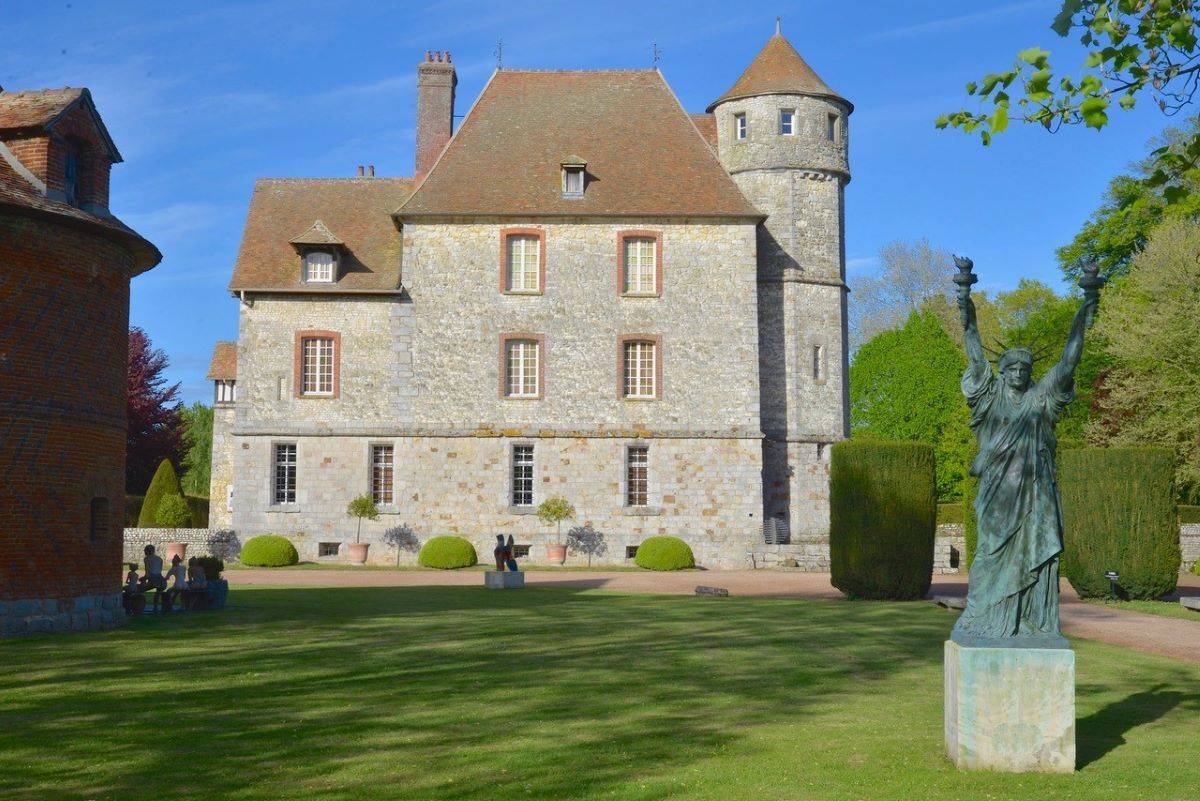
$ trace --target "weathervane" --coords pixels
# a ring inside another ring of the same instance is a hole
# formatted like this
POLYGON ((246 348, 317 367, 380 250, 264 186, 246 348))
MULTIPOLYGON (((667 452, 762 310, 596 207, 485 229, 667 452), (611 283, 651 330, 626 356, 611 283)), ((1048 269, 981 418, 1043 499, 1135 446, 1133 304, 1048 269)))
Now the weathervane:
POLYGON ((662 53, 656 42, 652 42, 652 62, 656 69, 661 59, 662 53))
POLYGON ((775 35, 781 35, 781 16, 777 16, 776 21, 775 35))
POLYGON ((493 52, 496 59, 496 68, 501 70, 502 66, 503 46, 503 38, 499 36, 496 47, 493 52))

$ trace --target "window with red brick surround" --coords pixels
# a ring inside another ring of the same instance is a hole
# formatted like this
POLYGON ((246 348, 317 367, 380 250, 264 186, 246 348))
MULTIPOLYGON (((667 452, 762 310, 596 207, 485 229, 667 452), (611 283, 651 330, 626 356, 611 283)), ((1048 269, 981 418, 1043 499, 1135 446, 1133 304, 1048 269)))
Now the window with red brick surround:
POLYGON ((294 389, 296 398, 337 398, 340 394, 340 333, 320 330, 304 330, 295 332, 294 349, 294 389), (325 340, 331 343, 327 350, 324 344, 325 340))
POLYGON ((499 254, 499 288, 502 294, 533 295, 540 295, 544 293, 545 285, 547 248, 545 229, 522 227, 509 227, 500 229, 499 254), (535 251, 537 258, 536 273, 536 288, 513 288, 513 276, 510 272, 512 266, 510 258, 510 239, 514 239, 513 246, 516 251, 514 257, 527 259, 530 255, 526 248, 535 243, 519 244, 521 240, 532 239, 536 239, 535 251))
POLYGON ((663 277, 663 240, 661 231, 643 230, 626 230, 617 232, 617 294, 624 297, 660 297, 662 293, 663 277), (629 273, 627 240, 653 240, 653 287, 651 291, 640 290, 626 286, 629 273))
POLYGON ((661 335, 637 334, 627 334, 618 337, 617 348, 617 395, 620 400, 660 400, 663 396, 663 351, 661 335), (653 360, 647 373, 646 359, 648 355, 653 360), (637 394, 646 392, 648 382, 652 383, 650 394, 637 394), (649 345, 649 355, 645 347, 649 345))
POLYGON ((546 355, 545 334, 521 333, 503 333, 500 338, 498 359, 499 387, 499 397, 517 400, 537 400, 543 398, 546 355))

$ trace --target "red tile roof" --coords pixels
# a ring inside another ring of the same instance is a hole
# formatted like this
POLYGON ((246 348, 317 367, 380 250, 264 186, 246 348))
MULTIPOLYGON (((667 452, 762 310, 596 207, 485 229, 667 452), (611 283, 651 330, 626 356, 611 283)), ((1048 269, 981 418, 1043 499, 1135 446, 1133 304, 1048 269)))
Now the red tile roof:
POLYGON ((427 177, 396 214, 401 219, 423 215, 572 216, 688 216, 758 218, 763 216, 742 194, 718 160, 657 70, 553 71, 501 70, 496 72, 427 177), (560 171, 564 159, 573 155, 587 161, 587 180, 583 198, 563 198, 560 171))
POLYGON ((781 34, 775 33, 731 88, 711 104, 706 111, 712 112, 719 103, 734 99, 765 94, 789 94, 810 95, 835 98, 847 102, 829 87, 804 60, 790 43, 781 34))
POLYGON ((703 114, 691 114, 690 117, 705 140, 715 151, 718 147, 716 123, 715 115, 708 113, 703 114))
POLYGON ((214 347, 211 363, 206 377, 210 380, 235 380, 237 369, 237 343, 232 341, 217 341, 214 347))
POLYGON ((83 104, 91 114, 114 163, 120 163, 122 159, 94 104, 88 88, 68 88, 14 92, 0 91, 0 131, 31 130, 44 130, 52 127, 77 105, 83 104))
POLYGON ((412 180, 400 178, 355 178, 347 179, 259 179, 255 185, 229 290, 271 290, 320 293, 370 291, 397 291, 400 287, 400 238, 390 214, 412 194, 412 180), (338 279, 334 284, 306 285, 301 280, 301 259, 290 241, 304 237, 318 221, 342 241, 338 279))

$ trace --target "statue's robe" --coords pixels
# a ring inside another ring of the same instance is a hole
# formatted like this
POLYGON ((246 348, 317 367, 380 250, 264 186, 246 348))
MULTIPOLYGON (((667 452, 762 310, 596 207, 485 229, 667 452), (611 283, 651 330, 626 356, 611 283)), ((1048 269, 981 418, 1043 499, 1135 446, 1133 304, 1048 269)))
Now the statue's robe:
POLYGON ((955 626, 954 639, 1021 637, 1061 639, 1058 610, 1058 563, 1062 548, 1061 510, 1056 478, 1054 425, 1074 395, 1073 371, 1060 363, 1014 401, 1005 390, 1003 377, 994 375, 987 361, 970 364, 961 381, 971 412, 970 425, 978 440, 979 452, 970 473, 980 479, 974 506, 977 522, 977 544, 970 574, 967 607, 955 626))

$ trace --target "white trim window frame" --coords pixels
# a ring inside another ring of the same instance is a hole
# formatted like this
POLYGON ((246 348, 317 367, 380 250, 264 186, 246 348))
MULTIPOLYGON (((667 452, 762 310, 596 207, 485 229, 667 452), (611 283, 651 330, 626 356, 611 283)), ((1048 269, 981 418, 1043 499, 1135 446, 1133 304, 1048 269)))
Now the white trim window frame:
POLYGON ((657 275, 657 241, 650 237, 629 236, 624 239, 624 293, 635 295, 654 295, 657 291, 656 281, 657 275))
POLYGON ((236 388, 234 380, 228 380, 218 379, 214 381, 214 401, 217 403, 232 403, 236 401, 236 388))
POLYGON ((736 140, 743 141, 747 139, 748 135, 748 127, 746 114, 743 112, 741 113, 735 113, 733 118, 734 126, 734 136, 736 140))
POLYGON ((301 394, 305 396, 332 396, 334 392, 334 365, 335 347, 333 338, 321 337, 307 337, 302 340, 301 353, 301 367, 302 371, 301 394))
POLYGON ((795 135, 795 128, 796 114, 795 109, 791 108, 780 109, 779 120, 779 135, 790 136, 795 135))
POLYGON ((297 443, 273 443, 273 505, 287 505, 296 503, 297 480, 297 443))
POLYGON ((509 498, 511 506, 525 508, 534 506, 535 467, 534 444, 516 444, 511 447, 510 488, 509 498))
POLYGON ((531 339, 508 339, 505 343, 506 381, 505 379, 506 396, 512 398, 537 398, 539 394, 539 368, 541 355, 538 341, 531 339))
POLYGON ((656 375, 656 361, 658 356, 655 343, 647 340, 629 340, 624 343, 623 351, 624 373, 624 397, 635 399, 653 399, 657 396, 656 375))
POLYGON ((625 482, 625 506, 632 508, 641 508, 649 506, 649 447, 644 445, 626 447, 625 482))
POLYGON ((506 238, 507 290, 511 292, 540 292, 540 272, 541 242, 539 237, 525 234, 510 234, 506 238))
POLYGON ((377 443, 371 445, 371 492, 373 500, 377 505, 386 506, 392 505, 394 501, 394 474, 395 454, 393 445, 377 443))
POLYGON ((336 261, 333 252, 321 250, 314 250, 306 253, 304 257, 304 283, 333 283, 336 261))

